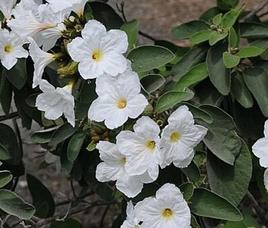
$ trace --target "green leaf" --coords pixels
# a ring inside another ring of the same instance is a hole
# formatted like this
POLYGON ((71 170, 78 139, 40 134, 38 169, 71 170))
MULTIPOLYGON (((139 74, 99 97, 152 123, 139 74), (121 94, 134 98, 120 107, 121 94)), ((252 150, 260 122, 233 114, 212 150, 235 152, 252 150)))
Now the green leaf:
POLYGON ((76 132, 78 133, 74 134, 68 144, 67 151, 67 157, 69 161, 74 161, 76 160, 83 145, 84 141, 86 137, 86 134, 83 132, 76 132))
POLYGON ((184 199, 187 201, 189 201, 193 195, 194 191, 194 185, 191 183, 185 183, 183 184, 179 187, 181 191, 183 194, 184 199))
POLYGON ((132 20, 134 21, 128 22, 122 25, 121 30, 125 31, 128 36, 129 50, 130 50, 134 47, 135 47, 137 41, 139 29, 139 24, 137 20, 132 20))
POLYGON ((66 123, 66 124, 63 125, 56 130, 53 134, 51 140, 49 144, 52 145, 56 145, 62 142, 72 136, 76 131, 76 129, 71 126, 72 125, 66 123))
POLYGON ((68 219, 65 221, 59 221, 55 222, 49 226, 51 227, 49 228, 82 228, 82 226, 78 221, 71 218, 69 219, 68 219))
POLYGON ((93 12, 89 2, 87 2, 84 9, 84 16, 87 22, 88 21, 91 19, 93 19, 93 12))
POLYGON ((235 124, 231 116, 222 110, 216 107, 207 105, 202 105, 204 106, 199 107, 210 114, 213 120, 213 123, 207 125, 208 131, 207 135, 204 140, 205 144, 214 155, 224 162, 230 165, 234 165, 236 157, 240 153, 241 141, 237 134, 235 130, 236 129, 235 124))
POLYGON ((212 21, 214 17, 217 16, 217 15, 222 13, 220 9, 217 7, 213 7, 209 9, 204 13, 200 16, 200 19, 205 21, 211 23, 211 19, 212 21))
POLYGON ((6 76, 10 83, 18 89, 22 89, 24 86, 27 80, 26 60, 27 59, 18 59, 18 61, 14 67, 10 70, 8 70, 4 69, 6 76))
POLYGON ((220 32, 222 33, 215 31, 214 31, 210 33, 209 36, 209 42, 210 46, 214 46, 214 45, 228 36, 228 32, 220 32))
POLYGON ((104 24, 107 29, 107 30, 114 29, 120 29, 120 28, 123 24, 124 23, 122 19, 115 11, 112 7, 107 4, 100 2, 90 2, 89 4, 92 10, 93 16, 97 21, 99 21, 104 24))
POLYGON ((235 7, 239 2, 239 0, 217 0, 217 4, 220 9, 224 10, 228 10, 235 7))
POLYGON ((264 116, 268 117, 268 86, 267 88, 268 82, 268 74, 261 68, 252 68, 244 71, 243 74, 244 80, 247 86, 257 101, 258 104, 264 116))
POLYGON ((1 77, 0 82, 0 102, 3 110, 5 114, 8 114, 10 110, 12 99, 12 89, 11 85, 7 79, 6 73, 5 69, 0 76, 1 77))
POLYGON ((225 46, 221 45, 217 45, 215 46, 210 48, 207 55, 207 61, 209 76, 210 80, 220 93, 224 95, 228 95, 230 91, 231 85, 231 83, 230 70, 226 69, 223 62, 223 53, 226 49, 225 46))
POLYGON ((176 83, 172 89, 178 91, 182 91, 191 86, 196 84, 201 81, 202 81, 208 77, 208 70, 207 65, 206 63, 203 63, 199 64, 194 67, 187 73, 176 83))
POLYGON ((201 177, 200 175, 200 171, 198 167, 192 162, 188 167, 184 168, 181 169, 182 172, 186 175, 189 180, 190 181, 195 184, 199 181, 201 177))
POLYGON ((253 98, 250 92, 245 84, 244 80, 241 74, 236 73, 232 75, 232 88, 231 90, 232 94, 235 98, 242 106, 246 108, 250 108, 253 107, 254 103, 253 98))
POLYGON ((213 120, 209 113, 196 106, 192 105, 194 104, 186 103, 186 102, 183 104, 187 105, 187 106, 192 114, 193 114, 194 118, 197 119, 204 121, 207 123, 212 123, 213 121, 213 120))
POLYGON ((194 93, 191 91, 179 92, 175 91, 171 91, 162 95, 158 100, 156 106, 156 112, 160 113, 172 108, 181 102, 190 100, 194 97, 194 93))
POLYGON ((246 23, 241 23, 240 26, 240 31, 241 37, 248 38, 268 38, 268 25, 267 25, 263 23, 258 23, 248 22, 246 23))
POLYGON ((201 21, 190 21, 190 22, 183 24, 173 28, 172 31, 173 36, 178 39, 186 39, 191 38, 194 34, 203 30, 206 30, 210 27, 205 22, 201 21))
POLYGON ((223 61, 226 68, 231 69, 229 68, 234 68, 236 66, 240 63, 240 57, 236 55, 234 55, 228 52, 224 52, 223 55, 223 61))
POLYGON ((239 42, 240 40, 237 33, 236 32, 234 28, 231 28, 229 32, 228 40, 228 44, 230 48, 238 48, 239 46, 239 42))
POLYGON ((58 129, 58 127, 53 127, 55 128, 51 128, 43 130, 37 131, 32 134, 31 138, 33 142, 34 143, 38 144, 42 144, 49 143, 50 142, 53 135, 56 129, 58 129))
POLYGON ((53 197, 50 192, 38 179, 33 176, 29 174, 27 174, 27 179, 28 187, 32 197, 34 207, 36 208, 35 216, 39 217, 40 218, 47 218, 53 216, 53 215, 55 211, 55 203, 53 197))
POLYGON ((233 205, 225 199, 214 193, 208 190, 203 188, 199 188, 194 191, 194 194, 191 200, 192 201, 191 208, 191 212, 199 216, 217 219, 232 221, 241 221, 243 218, 239 210, 233 205))
POLYGON ((234 26, 239 17, 242 10, 242 8, 241 7, 237 7, 234 9, 232 9, 223 16, 221 25, 225 28, 229 30, 230 28, 234 26))
POLYGON ((185 75, 187 73, 196 65, 204 61, 205 55, 206 55, 207 47, 203 46, 196 46, 189 50, 181 59, 178 63, 174 65, 171 71, 171 74, 174 75, 174 79, 177 81, 179 81, 181 77, 185 75))
POLYGON ((11 155, 6 147, 0 143, 0 159, 1 161, 10 160, 12 157, 12 155, 11 155))
MULTIPOLYGON (((13 165, 17 165, 20 163, 21 159, 21 152, 18 145, 17 138, 17 137, 13 130, 8 126, 4 124, 0 124, 0 143, 5 150, 7 150, 11 158, 7 161, 9 163, 13 165)), ((6 155, 8 156, 7 153, 6 155)))
POLYGON ((241 48, 237 54, 240 58, 246 58, 255 57, 261 55, 265 50, 265 49, 253 46, 248 46, 250 47, 241 48))
POLYGON ((242 146, 239 155, 236 160, 234 166, 230 166, 227 164, 222 162, 214 156, 209 153, 208 156, 207 164, 208 180, 212 191, 220 195, 229 200, 232 204, 237 206, 241 201, 247 193, 252 174, 252 164, 251 155, 249 150, 245 142, 242 142, 242 146))
POLYGON ((141 79, 141 83, 144 89, 149 93, 155 92, 155 91, 159 89, 165 84, 166 80, 162 75, 158 74, 150 74, 145 76, 141 79))
POLYGON ((191 36, 191 39, 190 39, 193 45, 199 44, 209 40, 209 37, 211 33, 211 30, 206 29, 208 30, 203 30, 196 33, 191 36))
POLYGON ((131 60, 132 64, 133 70, 140 73, 149 71, 160 67, 165 65, 170 62, 175 58, 175 56, 171 51, 166 48, 159 46, 140 46, 130 51, 129 55, 128 53, 128 58, 131 60))
POLYGON ((4 171, 0 171, 0 188, 2 188, 6 186, 13 178, 13 176, 9 171, 5 170, 4 171))
POLYGON ((1 191, 0 189, 0 209, 7 213, 8 214, 15 216, 21 219, 25 219, 28 220, 32 218, 35 212, 35 210, 33 206, 27 203, 15 193, 8 190, 6 190, 2 189, 1 191))
POLYGON ((218 14, 214 17, 213 17, 212 21, 213 25, 219 26, 221 24, 222 20, 222 18, 223 14, 221 13, 219 14, 218 14))

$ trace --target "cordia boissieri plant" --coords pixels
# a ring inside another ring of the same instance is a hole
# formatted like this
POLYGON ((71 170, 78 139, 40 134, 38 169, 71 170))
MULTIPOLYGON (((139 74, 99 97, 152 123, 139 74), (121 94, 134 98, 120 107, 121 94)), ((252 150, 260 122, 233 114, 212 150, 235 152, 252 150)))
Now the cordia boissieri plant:
POLYGON ((1 21, 0 38, 0 101, 3 112, 0 118, 0 210, 1 227, 69 227, 76 228, 83 227, 75 216, 94 207, 105 208, 99 212, 100 227, 104 227, 106 213, 111 214, 105 223, 114 228, 185 228, 214 227, 218 228, 263 227, 268 224, 267 202, 268 196, 268 123, 264 121, 268 116, 268 27, 259 12, 268 2, 264 2, 253 11, 246 11, 244 5, 236 0, 218 0, 216 7, 210 9, 199 18, 173 28, 172 33, 179 40, 189 40, 189 47, 181 47, 167 41, 154 39, 140 31, 138 21, 127 21, 122 3, 114 10, 107 1, 67 0, 0 0, 1 21), (43 162, 40 168, 45 169, 55 163, 72 184, 73 198, 58 203, 53 196, 57 193, 48 191, 49 180, 44 184, 24 166, 24 154, 34 152, 24 150, 19 124, 31 131, 33 121, 42 129, 32 133, 32 142, 42 146, 43 162), (17 186, 25 176, 32 201, 17 192, 17 186), (138 35, 144 35, 153 41, 146 45, 138 45, 138 35), (6 120, 13 120, 13 125, 7 124, 6 120), (65 205, 67 211, 58 210, 65 205))

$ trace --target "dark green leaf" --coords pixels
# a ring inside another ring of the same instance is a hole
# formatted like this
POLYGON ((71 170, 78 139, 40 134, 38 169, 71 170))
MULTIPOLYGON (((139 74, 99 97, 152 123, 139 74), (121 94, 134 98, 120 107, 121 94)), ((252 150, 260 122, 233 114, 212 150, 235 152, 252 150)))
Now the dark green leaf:
POLYGON ((18 59, 18 61, 16 65, 10 70, 8 70, 4 69, 6 76, 10 83, 18 89, 22 89, 24 86, 27 80, 26 59, 18 59))
POLYGON ((252 166, 251 155, 249 150, 245 142, 242 142, 242 145, 240 153, 235 162, 234 167, 222 162, 214 156, 210 154, 208 154, 207 170, 208 174, 208 180, 212 191, 222 196, 230 201, 234 205, 239 205, 239 204, 246 194, 248 190, 250 179, 251 181, 252 170, 252 166))
POLYGON ((192 162, 188 167, 181 169, 181 170, 187 177, 191 182, 196 184, 200 179, 201 178, 200 173, 200 171, 198 167, 192 162))
POLYGON ((12 180, 13 176, 9 171, 5 170, 4 171, 0 171, 0 188, 3 188, 4 187, 12 180))
POLYGON ((171 73, 175 76, 176 81, 179 81, 182 76, 183 76, 190 71, 193 67, 194 66, 200 63, 204 60, 206 53, 207 48, 205 47, 198 46, 193 48, 186 53, 177 64, 173 66, 171 73))
POLYGON ((211 30, 203 30, 201 31, 200 31, 192 35, 194 36, 191 37, 191 41, 193 45, 199 44, 201 43, 209 40, 209 35, 210 37, 211 30))
POLYGON ((181 191, 183 194, 184 198, 186 201, 190 200, 193 195, 194 191, 194 185, 191 183, 185 183, 183 184, 179 187, 181 191))
POLYGON ((205 79, 208 75, 208 70, 207 65, 206 63, 203 63, 199 64, 194 67, 179 80, 172 88, 172 90, 181 91, 185 90, 185 89, 190 87, 190 86, 194 85, 199 82, 205 79))
POLYGON ((268 76, 266 72, 261 68, 252 68, 244 71, 243 76, 244 76, 244 80, 247 86, 257 101, 258 104, 264 116, 268 117, 268 89, 267 84, 268 86, 268 76))
POLYGON ((230 165, 234 165, 235 160, 238 154, 240 153, 241 141, 237 134, 235 130, 235 125, 232 117, 222 110, 216 107, 207 105, 202 105, 204 106, 199 107, 209 113, 212 117, 213 123, 207 125, 208 129, 208 133, 204 140, 205 144, 214 155, 224 162, 230 165))
POLYGON ((213 120, 209 113, 196 106, 192 105, 194 104, 186 103, 185 101, 185 105, 187 105, 187 106, 193 115, 195 119, 198 119, 206 122, 207 123, 212 123, 213 121, 213 120))
POLYGON ((171 91, 162 95, 158 100, 156 106, 156 112, 160 113, 172 108, 181 102, 190 100, 194 97, 194 93, 191 91, 178 92, 176 91, 171 91))
POLYGON ((146 72, 160 67, 165 65, 170 62, 175 58, 175 55, 169 50, 163 47, 159 46, 140 46, 130 51, 129 55, 128 53, 128 58, 131 60, 132 64, 133 70, 140 73, 142 72, 146 72))
POLYGON ((53 134, 50 142, 50 145, 56 145, 62 142, 72 136, 76 131, 75 127, 74 129, 70 124, 65 124, 63 125, 56 130, 53 134))
POLYGON ((13 157, 12 156, 9 152, 8 150, 4 145, 0 144, 0 160, 2 161, 9 160, 13 157))
POLYGON ((240 62, 240 57, 236 55, 234 55, 226 51, 226 52, 223 53, 223 61, 226 68, 233 68, 239 64, 240 62))
POLYGON ((68 144, 67 151, 67 157, 69 161, 75 161, 78 156, 83 144, 86 137, 85 133, 83 132, 76 132, 78 133, 74 134, 68 144))
POLYGON ((203 188, 199 188, 194 191, 194 194, 191 200, 192 202, 191 207, 191 211, 195 214, 199 216, 218 219, 226 220, 231 221, 241 221, 243 218, 239 210, 233 205, 225 199, 214 193, 208 190, 203 188))
POLYGON ((0 101, 3 111, 7 114, 9 113, 12 99, 12 88, 8 80, 7 81, 6 71, 4 70, 0 76, 1 77, 0 82, 0 101))
POLYGON ((56 129, 58 129, 58 127, 53 127, 55 128, 51 128, 43 130, 37 131, 33 133, 31 138, 32 138, 33 143, 40 144, 49 143, 56 129))
POLYGON ((201 21, 193 21, 186 23, 173 28, 172 30, 172 34, 178 39, 186 39, 191 38, 194 34, 203 30, 206 30, 210 27, 205 22, 201 21))
POLYGON ((166 81, 164 77, 162 75, 158 74, 149 74, 151 75, 147 75, 141 79, 141 83, 144 89, 149 93, 150 93, 154 92, 160 88, 164 85, 166 81))
POLYGON ((93 19, 93 14, 92 9, 89 2, 87 2, 84 9, 84 16, 86 20, 87 21, 91 19, 93 19))
POLYGON ((239 0, 217 0, 217 3, 218 7, 222 9, 223 10, 228 10, 235 7, 239 2, 239 0))
POLYGON ((53 216, 55 209, 55 203, 53 197, 50 192, 38 179, 33 176, 29 174, 27 174, 27 179, 28 187, 30 191, 32 198, 34 207, 36 208, 35 216, 39 217, 40 218, 47 218, 53 216))
POLYGON ((250 108, 253 107, 254 103, 253 98, 250 92, 246 86, 243 78, 241 74, 236 73, 232 75, 232 93, 235 98, 242 106, 246 108, 250 108))
POLYGON ((27 203, 15 193, 7 190, 2 190, 4 189, 0 190, 0 209, 7 213, 11 215, 13 215, 21 219, 24 219, 28 220, 32 218, 35 212, 35 210, 33 206, 27 203))
POLYGON ((240 25, 240 29, 241 37, 248 38, 268 38, 268 25, 267 25, 263 23, 255 23, 251 22, 249 23, 241 23, 240 25))
POLYGON ((92 10, 94 19, 103 23, 108 30, 113 29, 121 29, 119 28, 123 25, 123 21, 122 19, 115 11, 112 7, 107 4, 99 2, 90 2, 89 4, 92 10))
POLYGON ((9 159, 8 162, 9 163, 15 165, 19 164, 21 160, 21 152, 18 145, 17 138, 17 137, 13 130, 8 126, 4 124, 0 124, 0 144, 7 150, 11 157, 10 161, 9 159))
POLYGON ((135 47, 137 41, 139 29, 139 24, 137 20, 133 20, 133 21, 125 23, 121 28, 121 30, 125 31, 128 36, 129 50, 130 50, 134 47, 135 47))
POLYGON ((223 53, 227 50, 224 46, 220 44, 210 48, 208 52, 207 59, 207 63, 208 67, 209 77, 212 83, 217 89, 220 93, 224 95, 228 95, 230 91, 231 83, 230 71, 229 70, 225 68, 223 61, 223 53))
POLYGON ((77 221, 71 218, 69 219, 68 219, 65 221, 59 222, 61 221, 55 222, 49 226, 51 227, 49 228, 82 228, 82 225, 77 221))
POLYGON ((207 10, 207 11, 200 16, 200 19, 205 21, 207 22, 211 22, 212 19, 217 15, 221 13, 222 13, 220 9, 218 7, 214 7, 207 10))

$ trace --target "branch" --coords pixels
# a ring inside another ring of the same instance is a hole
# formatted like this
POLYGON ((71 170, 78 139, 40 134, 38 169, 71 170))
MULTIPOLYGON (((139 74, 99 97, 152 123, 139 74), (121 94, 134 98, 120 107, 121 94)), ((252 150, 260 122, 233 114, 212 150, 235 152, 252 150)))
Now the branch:
MULTIPOLYGON (((81 208, 76 208, 69 211, 68 217, 72 215, 87 211, 88 210, 94 207, 99 206, 104 206, 116 204, 119 203, 116 201, 113 201, 109 202, 94 202, 89 206, 81 208)), ((66 215, 64 214, 59 214, 52 217, 45 219, 41 220, 35 224, 35 227, 39 227, 37 228, 50 224, 52 222, 56 221, 57 219, 61 218, 66 215)))
POLYGON ((141 31, 139 31, 139 35, 140 35, 155 42, 156 40, 157 42, 157 39, 153 37, 152 36, 145 33, 141 31))
POLYGON ((268 5, 268 0, 263 0, 260 4, 255 7, 255 9, 254 9, 241 20, 243 21, 247 21, 245 20, 252 18, 250 17, 254 16, 260 11, 267 5, 268 5))
POLYGON ((0 116, 0 122, 15 118, 19 116, 18 112, 13 112, 15 113, 11 113, 6 115, 0 116))

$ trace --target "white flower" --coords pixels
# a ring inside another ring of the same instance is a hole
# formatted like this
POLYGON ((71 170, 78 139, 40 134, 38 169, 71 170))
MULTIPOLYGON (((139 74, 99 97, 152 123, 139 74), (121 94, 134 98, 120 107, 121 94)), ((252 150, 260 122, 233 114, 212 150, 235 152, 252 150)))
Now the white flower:
POLYGON ((264 184, 268 192, 268 121, 267 119, 264 125, 264 137, 258 140, 257 141, 253 146, 252 149, 254 155, 259 158, 260 166, 266 168, 267 168, 264 174, 264 184))
POLYGON ((129 176, 125 170, 125 166, 128 162, 125 156, 121 154, 116 145, 109 142, 102 141, 98 143, 96 148, 100 151, 100 157, 102 161, 97 167, 96 172, 96 176, 97 180, 101 182, 116 181, 116 186, 119 191, 123 192, 126 196, 130 197, 134 197, 140 193, 143 187, 143 183, 150 183, 154 181, 149 177, 148 173, 138 176, 129 176))
POLYGON ((69 13, 72 11, 79 15, 83 15, 84 11, 85 4, 89 1, 87 0, 63 0, 65 1, 59 0, 47 0, 47 1, 50 5, 52 9, 55 13, 63 11, 65 11, 69 13))
POLYGON ((265 168, 268 168, 268 120, 266 120, 264 127, 264 137, 260 139, 253 145, 252 150, 255 156, 259 158, 260 165, 265 168))
POLYGON ((145 116, 139 119, 134 126, 134 132, 128 131, 121 131, 117 137, 117 144, 119 149, 121 153, 125 155, 128 161, 125 167, 129 175, 140 175, 148 171, 148 173, 153 180, 157 179, 159 173, 160 155, 160 136, 159 138, 160 130, 159 126, 149 117, 145 116))
POLYGON ((20 39, 16 34, 5 29, 0 29, 0 59, 3 66, 8 70, 9 70, 17 63, 17 59, 20 58, 25 58, 28 56, 28 52, 22 47, 26 42, 20 39))
POLYGON ((156 196, 147 198, 140 202, 135 206, 136 218, 140 221, 142 221, 141 228, 147 228, 151 227, 156 228, 190 228, 191 220, 191 215, 190 210, 180 191, 175 185, 171 184, 165 184, 156 192, 156 196))
POLYGON ((126 72, 122 74, 115 78, 108 75, 104 75, 96 80, 96 91, 99 97, 94 101, 89 109, 88 115, 89 119, 99 122, 105 121, 105 125, 110 129, 113 129, 121 126, 130 118, 134 119, 138 117, 144 110, 148 103, 146 99, 140 92, 140 82, 137 74, 131 70, 127 70, 126 72))
POLYGON ((122 223, 121 228, 137 228, 141 227, 137 224, 139 223, 135 217, 135 209, 133 205, 132 201, 131 201, 127 203, 127 209, 126 211, 127 217, 123 224, 122 223))
POLYGON ((180 106, 176 111, 172 113, 168 119, 168 125, 163 130, 161 137, 161 148, 162 162, 161 167, 163 168, 169 165, 173 162, 176 167, 183 168, 188 166, 191 162, 194 156, 194 147, 198 145, 203 139, 207 133, 207 129, 204 127, 199 125, 195 125, 193 115, 189 110, 187 106, 180 106))
POLYGON ((10 19, 12 14, 12 10, 15 4, 16 4, 16 0, 0 0, 0 10, 3 14, 5 18, 6 19, 10 19))
POLYGON ((62 88, 56 88, 50 84, 45 80, 42 80, 39 85, 41 90, 44 92, 39 95, 38 96, 36 102, 36 106, 38 110, 46 112, 45 113, 45 117, 50 120, 55 120, 62 116, 64 113, 64 115, 69 123, 74 127, 75 125, 74 103, 74 98, 72 95, 72 90, 71 86, 67 86, 62 88))
POLYGON ((55 55, 45 52, 39 48, 35 41, 34 40, 30 40, 31 42, 29 46, 29 49, 30 55, 34 63, 34 67, 33 84, 33 88, 34 88, 39 85, 43 75, 45 67, 55 60, 55 55))
POLYGON ((90 20, 82 31, 82 38, 80 37, 75 38, 72 42, 68 44, 68 51, 71 57, 74 61, 79 63, 78 68, 79 72, 84 79, 91 79, 99 77, 105 73, 110 75, 115 76, 125 71, 127 67, 127 59, 122 55, 127 51, 128 45, 128 41, 126 33, 120 30, 111 30, 107 32, 105 27, 99 22, 95 20, 90 20))
POLYGON ((43 46, 43 50, 48 50, 52 48, 61 36, 64 29, 65 31, 65 27, 63 23, 65 16, 66 16, 64 12, 54 13, 48 4, 43 4, 39 5, 32 1, 24 1, 22 0, 15 8, 13 13, 15 18, 8 21, 8 26, 21 37, 24 38, 32 37, 37 42, 39 46, 43 46))

